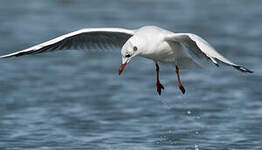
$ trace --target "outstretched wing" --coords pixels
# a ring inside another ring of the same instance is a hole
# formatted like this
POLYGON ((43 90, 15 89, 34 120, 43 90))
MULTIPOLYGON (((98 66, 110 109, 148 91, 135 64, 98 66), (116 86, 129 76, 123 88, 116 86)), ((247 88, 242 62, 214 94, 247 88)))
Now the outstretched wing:
POLYGON ((127 40, 134 34, 134 30, 130 30, 119 28, 86 28, 88 29, 83 29, 63 35, 54 39, 48 41, 32 47, 6 55, 0 56, 0 58, 4 58, 16 56, 20 56, 24 55, 33 54, 58 50, 77 49, 86 49, 94 47, 97 47, 102 48, 107 46, 110 45, 118 47, 122 47, 127 40))
POLYGON ((224 64, 232 66, 237 69, 243 72, 247 72, 252 73, 254 72, 242 66, 235 64, 227 59, 216 51, 209 43, 197 35, 189 33, 174 33, 169 35, 164 39, 167 41, 173 41, 178 42, 182 44, 186 47, 194 54, 198 57, 201 58, 204 56, 211 60, 214 64, 218 66, 218 64, 217 60, 218 60, 224 63, 224 64))

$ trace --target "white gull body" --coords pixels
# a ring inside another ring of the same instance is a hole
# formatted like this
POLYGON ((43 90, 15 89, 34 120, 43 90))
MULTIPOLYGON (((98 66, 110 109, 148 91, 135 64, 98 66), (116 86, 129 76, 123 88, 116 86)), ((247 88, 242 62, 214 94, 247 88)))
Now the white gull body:
MULTIPOLYGON (((156 63, 157 71, 158 72, 159 68, 157 63, 159 62, 176 66, 178 77, 179 78, 178 68, 189 68, 198 67, 199 65, 187 52, 188 49, 191 53, 199 58, 207 58, 213 62, 214 64, 218 66, 220 62, 232 66, 240 71, 252 73, 252 71, 242 66, 236 64, 230 61, 217 52, 209 43, 197 35, 190 33, 176 33, 154 26, 145 26, 135 30, 131 30, 119 28, 91 28, 83 29, 63 35, 54 39, 29 48, 6 55, 0 56, 0 58, 4 58, 23 55, 34 54, 59 50, 66 50, 71 49, 75 50, 80 49, 89 49, 93 47, 104 48, 106 49, 108 45, 111 45, 122 48, 121 52, 122 58, 122 64, 119 71, 119 75, 121 73, 128 62, 136 56, 141 56, 152 60, 156 63)), ((161 89, 165 88, 160 83, 158 79, 159 75, 157 74, 157 80, 158 93, 161 94, 161 89)))

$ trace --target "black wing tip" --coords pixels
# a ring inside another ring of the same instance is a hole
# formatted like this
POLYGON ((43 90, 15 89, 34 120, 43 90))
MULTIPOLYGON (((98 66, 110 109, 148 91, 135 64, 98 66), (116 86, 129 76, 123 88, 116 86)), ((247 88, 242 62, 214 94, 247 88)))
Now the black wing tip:
POLYGON ((253 71, 252 71, 242 66, 233 66, 233 67, 242 72, 253 73, 255 72, 253 71))

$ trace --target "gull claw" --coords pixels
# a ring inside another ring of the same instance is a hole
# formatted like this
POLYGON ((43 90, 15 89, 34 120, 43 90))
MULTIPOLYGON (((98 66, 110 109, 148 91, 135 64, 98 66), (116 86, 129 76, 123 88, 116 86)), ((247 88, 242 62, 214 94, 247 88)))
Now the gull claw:
POLYGON ((161 94, 161 89, 165 90, 164 89, 164 86, 158 81, 156 85, 157 87, 157 91, 160 96, 161 94))
POLYGON ((180 85, 179 87, 182 93, 185 94, 185 87, 184 89, 183 85, 180 85))

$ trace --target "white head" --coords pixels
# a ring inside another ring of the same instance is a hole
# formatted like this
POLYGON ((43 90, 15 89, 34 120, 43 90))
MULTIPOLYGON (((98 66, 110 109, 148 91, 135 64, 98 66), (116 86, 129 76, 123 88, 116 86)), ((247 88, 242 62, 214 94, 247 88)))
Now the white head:
POLYGON ((133 57, 137 56, 141 53, 142 49, 142 40, 138 38, 135 36, 132 37, 126 42, 122 48, 121 52, 122 58, 122 65, 120 67, 119 72, 119 76, 124 69, 127 63, 129 63, 133 57))

